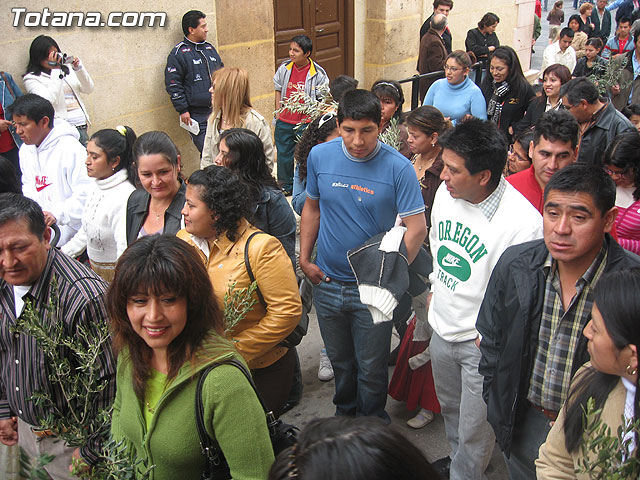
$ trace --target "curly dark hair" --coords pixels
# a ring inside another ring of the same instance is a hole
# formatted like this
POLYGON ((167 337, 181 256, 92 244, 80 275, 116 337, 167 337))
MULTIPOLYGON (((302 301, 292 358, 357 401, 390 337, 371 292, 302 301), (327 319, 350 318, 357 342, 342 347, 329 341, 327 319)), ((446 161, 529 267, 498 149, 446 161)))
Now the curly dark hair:
POLYGON ((188 182, 189 186, 200 186, 200 198, 211 211, 215 231, 218 236, 224 233, 230 241, 235 242, 237 238, 237 231, 240 221, 244 218, 250 220, 255 204, 250 197, 247 185, 231 170, 223 166, 211 165, 202 170, 195 171, 189 178, 188 182))
POLYGON ((337 117, 335 113, 326 113, 321 117, 317 118, 307 126, 296 146, 294 156, 296 160, 298 168, 301 183, 306 179, 307 171, 307 160, 309 152, 314 146, 325 142, 328 137, 337 129, 337 117))
POLYGON ((260 193, 265 186, 271 186, 278 189, 277 182, 273 177, 269 169, 264 151, 264 145, 258 136, 251 130, 244 128, 232 128, 223 132, 220 136, 220 142, 224 141, 229 152, 227 156, 229 162, 227 166, 239 176, 249 187, 251 195, 256 202, 260 199, 260 193))
POLYGON ((158 234, 140 238, 125 250, 116 266, 114 279, 110 285, 107 294, 107 307, 112 329, 114 350, 117 354, 126 348, 133 368, 133 386, 138 399, 144 399, 145 384, 151 374, 151 359, 154 352, 133 329, 127 311, 128 300, 138 294, 162 295, 169 294, 185 298, 187 302, 187 323, 184 330, 168 345, 169 379, 173 379, 187 360, 194 361, 196 353, 206 336, 212 332, 222 333, 222 315, 215 298, 208 273, 195 248, 175 236, 158 234))

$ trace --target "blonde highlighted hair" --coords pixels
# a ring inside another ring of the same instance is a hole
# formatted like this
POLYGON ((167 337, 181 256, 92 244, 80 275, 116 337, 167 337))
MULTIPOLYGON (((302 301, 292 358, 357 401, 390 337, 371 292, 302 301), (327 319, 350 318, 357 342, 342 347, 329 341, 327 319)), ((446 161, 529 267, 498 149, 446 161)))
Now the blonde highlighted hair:
POLYGON ((250 100, 249 79, 247 71, 239 67, 224 67, 215 71, 212 76, 212 86, 215 81, 215 86, 212 113, 214 117, 220 114, 225 121, 233 127, 243 127, 246 116, 249 111, 252 107, 250 100))

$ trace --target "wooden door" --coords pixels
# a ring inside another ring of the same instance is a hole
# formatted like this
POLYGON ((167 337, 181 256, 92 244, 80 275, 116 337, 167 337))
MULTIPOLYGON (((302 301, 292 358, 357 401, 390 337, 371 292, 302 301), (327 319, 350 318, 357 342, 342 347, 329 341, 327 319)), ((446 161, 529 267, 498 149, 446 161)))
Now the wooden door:
POLYGON ((341 74, 353 75, 353 0, 274 0, 274 7, 276 52, 275 69, 288 57, 288 51, 291 38, 297 35, 304 34, 310 37, 313 43, 312 58, 323 67, 331 79, 341 74))

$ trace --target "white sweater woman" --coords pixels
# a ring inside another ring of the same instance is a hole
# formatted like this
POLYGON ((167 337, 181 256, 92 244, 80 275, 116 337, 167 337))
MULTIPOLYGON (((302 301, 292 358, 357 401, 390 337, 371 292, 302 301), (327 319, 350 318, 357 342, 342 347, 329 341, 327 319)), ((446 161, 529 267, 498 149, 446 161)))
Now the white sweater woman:
POLYGON ((70 256, 77 257, 86 249, 93 270, 109 282, 113 277, 115 265, 118 258, 127 247, 125 227, 126 223, 126 207, 128 198, 135 188, 128 179, 126 170, 122 169, 106 179, 95 180, 92 188, 89 193, 82 216, 82 226, 73 238, 62 247, 62 251, 70 256))

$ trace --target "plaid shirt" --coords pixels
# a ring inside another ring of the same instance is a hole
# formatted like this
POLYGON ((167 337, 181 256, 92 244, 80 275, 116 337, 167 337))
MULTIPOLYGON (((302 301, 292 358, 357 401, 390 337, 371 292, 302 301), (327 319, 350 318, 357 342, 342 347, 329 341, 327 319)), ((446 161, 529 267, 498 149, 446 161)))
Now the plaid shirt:
POLYGON ((576 293, 565 313, 562 303, 562 292, 556 263, 549 254, 543 268, 546 278, 544 299, 535 360, 527 399, 533 404, 552 411, 559 411, 566 398, 572 375, 574 354, 584 328, 590 319, 593 302, 592 289, 604 270, 607 259, 607 249, 605 243, 594 260, 576 283, 576 293))
POLYGON ((481 211, 488 221, 490 221, 496 212, 499 206, 504 193, 506 188, 507 183, 503 175, 502 177, 501 175, 499 183, 495 190, 484 200, 476 205, 481 211))

